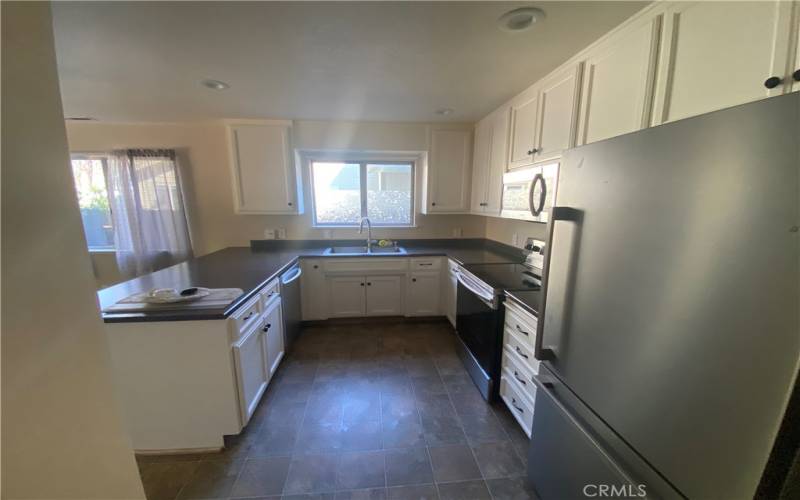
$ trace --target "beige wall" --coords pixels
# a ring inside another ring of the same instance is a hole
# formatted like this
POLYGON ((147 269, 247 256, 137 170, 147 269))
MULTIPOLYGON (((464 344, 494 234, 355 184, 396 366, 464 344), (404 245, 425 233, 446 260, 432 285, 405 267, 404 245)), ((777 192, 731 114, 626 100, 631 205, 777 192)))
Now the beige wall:
POLYGON ((514 234, 517 234, 517 246, 521 248, 524 244, 527 237, 533 237, 537 239, 544 240, 546 235, 546 224, 524 221, 504 219, 489 216, 486 220, 486 228, 485 237, 503 243, 510 245, 514 245, 514 234))
MULTIPOLYGON (((185 167, 185 179, 190 215, 190 229, 196 254, 201 255, 229 246, 247 246, 251 239, 261 239, 266 228, 286 228, 288 239, 324 238, 323 230, 312 227, 310 209, 300 216, 235 215, 234 211, 225 127, 219 122, 195 123, 90 123, 68 122, 66 127, 71 151, 106 151, 117 148, 136 147, 159 147, 178 148, 185 167)), ((297 121, 294 126, 294 146, 303 149, 341 149, 415 151, 428 150, 428 125, 422 124, 297 121)), ((483 237, 485 233, 485 218, 471 215, 418 215, 416 228, 374 230, 374 237, 403 238, 451 237, 454 229, 461 229, 463 237, 483 237)), ((357 238, 357 231, 350 229, 333 229, 333 238, 357 238)), ((308 178, 304 174, 304 193, 309 193, 308 178)))
POLYGON ((2 2, 2 437, 2 497, 10 499, 144 498, 143 490, 129 440, 121 424, 112 390, 107 341, 96 303, 95 288, 68 160, 68 153, 57 77, 49 2, 2 2))

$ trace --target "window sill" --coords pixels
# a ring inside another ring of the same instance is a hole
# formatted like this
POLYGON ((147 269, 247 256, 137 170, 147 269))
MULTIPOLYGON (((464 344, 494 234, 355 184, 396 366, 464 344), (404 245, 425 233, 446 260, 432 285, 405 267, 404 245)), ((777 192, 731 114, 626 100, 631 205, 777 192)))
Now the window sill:
MULTIPOLYGON (((312 228, 317 229, 352 229, 357 230, 359 229, 359 225, 312 225, 312 228)), ((398 226, 386 225, 372 225, 372 230, 383 229, 415 229, 419 226, 413 225, 402 225, 398 226)))
POLYGON ((90 254, 101 254, 116 253, 116 249, 99 249, 90 248, 89 251, 90 254))

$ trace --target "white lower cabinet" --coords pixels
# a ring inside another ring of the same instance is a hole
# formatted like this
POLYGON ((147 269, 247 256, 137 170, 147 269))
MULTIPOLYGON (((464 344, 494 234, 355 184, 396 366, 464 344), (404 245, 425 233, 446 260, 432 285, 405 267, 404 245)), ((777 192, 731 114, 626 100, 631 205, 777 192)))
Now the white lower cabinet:
POLYGON ((406 316, 433 316, 441 314, 439 306, 440 298, 440 271, 418 271, 409 274, 408 285, 406 316))
POLYGON ((263 331, 264 322, 262 320, 232 346, 236 373, 242 425, 247 423, 255 410, 267 386, 270 377, 267 354, 266 335, 263 331))
POLYGON ((268 372, 270 379, 275 373, 284 355, 285 349, 285 343, 283 321, 281 307, 281 299, 278 298, 271 301, 267 306, 264 316, 264 320, 261 328, 266 337, 267 362, 268 372))
POLYGON ((354 317, 365 316, 366 312, 366 303, 365 280, 365 276, 336 276, 327 278, 329 289, 329 313, 330 317, 354 317))
POLYGON ((329 292, 323 267, 322 260, 318 259, 302 259, 300 262, 302 272, 301 277, 301 298, 302 318, 305 321, 316 320, 323 320, 328 318, 328 306, 329 292))
POLYGON ((506 300, 504 304, 505 315, 500 394, 509 409, 525 432, 530 438, 535 404, 536 389, 534 379, 539 370, 539 362, 533 357, 533 348, 535 341, 537 319, 511 300, 506 300))
POLYGON ((403 276, 367 276, 363 279, 366 281, 366 316, 391 316, 403 314, 403 276))

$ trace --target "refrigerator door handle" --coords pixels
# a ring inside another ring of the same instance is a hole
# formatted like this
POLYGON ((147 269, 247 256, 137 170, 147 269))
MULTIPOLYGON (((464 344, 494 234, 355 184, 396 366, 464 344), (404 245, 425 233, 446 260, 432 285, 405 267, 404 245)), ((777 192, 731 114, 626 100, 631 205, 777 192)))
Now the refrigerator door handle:
POLYGON ((544 346, 544 330, 546 318, 546 304, 548 292, 550 262, 554 247, 554 242, 553 235, 555 224, 559 221, 563 221, 572 222, 578 225, 582 223, 584 211, 570 207, 560 207, 556 206, 551 208, 551 216, 547 224, 548 242, 545 251, 542 274, 543 275, 541 308, 544 313, 541 320, 537 322, 535 339, 534 344, 534 357, 540 361, 552 361, 556 359, 556 354, 554 350, 544 346))
POLYGON ((587 430, 585 425, 564 405, 554 393, 554 384, 546 380, 542 380, 539 375, 533 375, 532 380, 539 390, 548 397, 553 404, 596 449, 601 453, 603 457, 618 473, 622 477, 631 484, 636 484, 636 483, 619 463, 607 452, 605 447, 587 430))

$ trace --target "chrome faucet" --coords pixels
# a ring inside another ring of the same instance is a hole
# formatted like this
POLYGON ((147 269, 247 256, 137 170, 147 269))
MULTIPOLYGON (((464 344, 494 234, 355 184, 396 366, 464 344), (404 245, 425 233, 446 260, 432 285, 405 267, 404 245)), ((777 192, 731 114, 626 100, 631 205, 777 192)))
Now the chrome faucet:
POLYGON ((371 252, 372 243, 371 230, 371 223, 368 217, 362 217, 360 221, 359 230, 359 234, 363 234, 363 227, 365 222, 366 222, 368 230, 366 244, 367 242, 367 252, 371 252))

